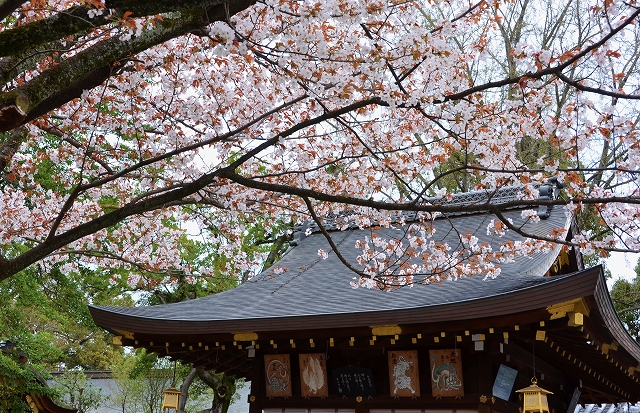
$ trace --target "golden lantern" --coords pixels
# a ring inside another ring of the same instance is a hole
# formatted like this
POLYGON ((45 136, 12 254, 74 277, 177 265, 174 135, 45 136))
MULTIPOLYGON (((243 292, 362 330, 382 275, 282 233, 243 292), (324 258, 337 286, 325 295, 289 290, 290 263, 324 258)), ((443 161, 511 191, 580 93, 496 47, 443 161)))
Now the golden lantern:
POLYGON ((536 378, 535 377, 531 379, 532 385, 528 387, 515 391, 524 394, 524 402, 522 412, 525 413, 533 412, 538 413, 549 413, 548 401, 547 400, 547 395, 553 393, 538 386, 536 378))
POLYGON ((173 409, 177 411, 179 407, 179 399, 182 391, 176 389, 175 387, 171 387, 171 388, 163 390, 164 398, 161 408, 163 410, 173 409))

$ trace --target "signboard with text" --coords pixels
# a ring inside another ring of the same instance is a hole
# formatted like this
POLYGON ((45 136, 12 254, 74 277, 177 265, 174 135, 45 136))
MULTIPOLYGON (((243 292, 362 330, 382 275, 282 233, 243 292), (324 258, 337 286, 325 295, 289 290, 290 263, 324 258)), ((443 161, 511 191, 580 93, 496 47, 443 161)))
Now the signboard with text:
POLYGON ((494 396, 507 401, 509 400, 512 390, 517 374, 517 370, 501 364, 498 371, 493 387, 492 393, 494 396))
POLYGON ((332 370, 332 374, 337 391, 340 396, 353 397, 357 396, 374 397, 377 395, 372 372, 368 369, 354 366, 348 366, 332 370))

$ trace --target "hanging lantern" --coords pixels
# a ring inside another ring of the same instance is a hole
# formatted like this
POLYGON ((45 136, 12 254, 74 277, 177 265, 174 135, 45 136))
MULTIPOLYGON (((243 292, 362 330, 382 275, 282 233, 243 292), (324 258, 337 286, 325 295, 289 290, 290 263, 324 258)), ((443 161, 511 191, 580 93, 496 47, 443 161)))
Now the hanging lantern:
POLYGON ((553 393, 538 386, 536 378, 535 377, 531 379, 532 385, 528 387, 515 391, 524 394, 524 402, 522 412, 527 413, 533 412, 538 413, 549 413, 548 401, 547 400, 547 395, 553 393))
POLYGON ((164 398, 163 403, 161 409, 164 410, 173 409, 177 411, 179 407, 179 399, 182 391, 176 389, 175 387, 171 387, 171 388, 163 390, 164 398))

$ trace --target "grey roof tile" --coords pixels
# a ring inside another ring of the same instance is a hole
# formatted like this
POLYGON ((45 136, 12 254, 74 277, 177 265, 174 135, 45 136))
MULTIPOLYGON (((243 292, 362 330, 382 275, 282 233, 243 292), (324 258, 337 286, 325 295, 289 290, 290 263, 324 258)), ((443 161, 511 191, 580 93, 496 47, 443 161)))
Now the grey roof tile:
MULTIPOLYGON (((502 271, 498 278, 485 280, 478 276, 451 281, 447 280, 438 285, 416 285, 386 292, 362 288, 354 289, 349 284, 355 275, 344 266, 330 249, 326 239, 319 232, 300 239, 299 245, 289 251, 276 265, 287 270, 277 275, 272 268, 236 288, 215 295, 180 303, 147 307, 99 307, 106 311, 136 317, 176 321, 181 320, 206 321, 243 320, 259 318, 266 319, 297 316, 344 314, 355 312, 363 313, 399 309, 419 308, 480 299, 495 296, 549 282, 550 277, 542 277, 557 255, 559 248, 548 254, 536 254, 532 257, 517 257, 514 262, 500 265, 502 271), (318 255, 319 247, 329 252, 329 257, 323 260, 318 255)), ((458 231, 464 233, 468 230, 479 238, 480 242, 490 242, 496 249, 504 240, 498 237, 487 235, 486 227, 495 216, 488 214, 475 214, 435 220, 436 233, 434 237, 438 240, 445 239, 454 247, 458 244, 457 234, 452 229, 452 223, 458 231)), ((553 228, 568 228, 569 220, 561 209, 555 208, 548 219, 533 223, 524 223, 520 210, 510 210, 503 213, 517 225, 523 224, 525 231, 546 236, 553 228)), ((333 231, 332 235, 341 252, 349 262, 356 263, 356 258, 360 252, 355 246, 356 241, 371 233, 369 230, 352 229, 344 231, 333 231)), ((384 235, 402 235, 400 228, 378 230, 384 235)), ((509 233, 505 239, 524 239, 517 234, 509 233)))

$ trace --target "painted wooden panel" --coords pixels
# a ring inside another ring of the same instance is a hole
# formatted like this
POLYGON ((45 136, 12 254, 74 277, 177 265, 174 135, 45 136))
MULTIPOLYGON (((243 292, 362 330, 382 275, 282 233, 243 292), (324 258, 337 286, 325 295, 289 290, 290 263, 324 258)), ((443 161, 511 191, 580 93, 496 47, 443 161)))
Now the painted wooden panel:
POLYGON ((432 388, 432 395, 435 397, 447 397, 464 396, 462 369, 461 354, 460 350, 454 349, 447 350, 429 350, 430 360, 430 373, 432 388))
POLYGON ((313 354, 299 354, 301 386, 301 395, 304 397, 324 397, 328 396, 328 389, 325 354, 323 353, 317 353, 313 354))
POLYGON ((391 396, 408 397, 416 397, 420 396, 419 370, 418 365, 418 353, 414 350, 409 351, 388 351, 389 378, 390 386, 390 392, 391 396))
POLYGON ((279 354, 277 355, 265 355, 264 359, 265 363, 266 379, 266 395, 269 397, 292 397, 290 362, 290 356, 287 354, 279 354))

